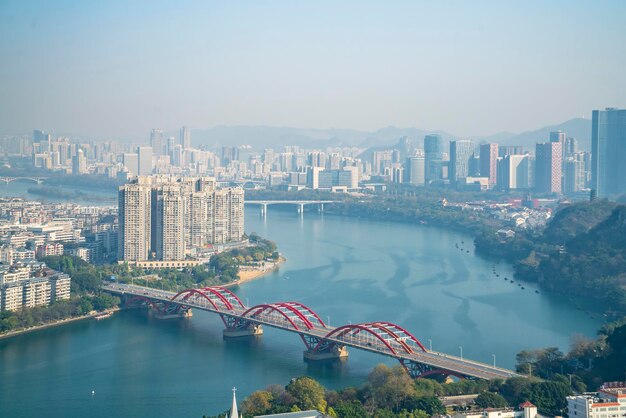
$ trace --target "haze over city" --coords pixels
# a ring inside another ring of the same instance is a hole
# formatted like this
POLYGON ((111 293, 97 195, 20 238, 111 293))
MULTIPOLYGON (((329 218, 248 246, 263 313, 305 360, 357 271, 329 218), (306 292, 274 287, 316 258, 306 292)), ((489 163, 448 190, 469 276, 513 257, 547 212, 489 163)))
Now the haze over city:
POLYGON ((579 117, 589 118, 591 109, 625 105, 626 28, 623 24, 626 3, 620 1, 502 2, 317 2, 313 3, 271 2, 228 3, 210 2, 155 2, 1 1, 0 6, 0 56, 5 64, 0 70, 0 123, 3 133, 28 133, 34 128, 101 139, 144 140, 152 126, 173 130, 184 124, 196 129, 222 125, 258 125, 373 130, 390 125, 444 131, 460 136, 481 136, 503 131, 521 132, 579 117))

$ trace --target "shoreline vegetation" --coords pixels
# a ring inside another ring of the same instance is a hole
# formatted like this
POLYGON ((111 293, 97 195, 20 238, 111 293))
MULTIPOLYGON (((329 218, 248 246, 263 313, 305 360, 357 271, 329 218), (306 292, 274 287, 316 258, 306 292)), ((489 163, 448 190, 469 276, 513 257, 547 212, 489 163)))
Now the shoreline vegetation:
MULTIPOLYGON (((41 330, 64 325, 70 323, 92 318, 95 319, 100 315, 104 312, 93 311, 87 314, 61 319, 51 322, 36 325, 26 328, 22 328, 0 333, 0 340, 41 330)), ((113 314, 126 308, 116 307, 108 308, 105 312, 110 312, 113 314)))
POLYGON ((68 191, 63 189, 59 186, 40 186, 38 187, 31 187, 27 189, 27 193, 47 198, 76 199, 86 201, 92 201, 100 203, 103 202, 115 202, 115 196, 108 197, 104 196, 100 196, 79 191, 68 191))
POLYGON ((264 277, 269 274, 279 270, 280 266, 287 260, 281 255, 278 260, 274 262, 266 262, 261 266, 254 267, 250 269, 239 270, 238 275, 239 279, 234 282, 223 285, 223 287, 234 287, 259 279, 264 277))

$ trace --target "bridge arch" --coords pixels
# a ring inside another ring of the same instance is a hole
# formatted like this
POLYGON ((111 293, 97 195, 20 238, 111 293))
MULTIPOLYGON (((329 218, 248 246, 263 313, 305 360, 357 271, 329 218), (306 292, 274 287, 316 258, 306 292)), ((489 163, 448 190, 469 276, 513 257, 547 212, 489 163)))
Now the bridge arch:
POLYGON ((253 319, 265 313, 275 313, 282 317, 297 331, 301 330, 301 326, 307 329, 314 329, 314 325, 300 312, 293 306, 292 306, 287 303, 274 303, 270 304, 263 304, 252 307, 245 311, 241 316, 245 318, 253 319), (290 315, 291 312, 295 317, 290 315), (296 322, 300 324, 299 326, 296 322))
POLYGON ((228 289, 224 287, 218 286, 211 286, 203 289, 206 290, 210 290, 214 292, 217 292, 223 296, 233 307, 237 305, 241 308, 247 308, 243 303, 238 296, 228 289))
POLYGON ((195 289, 187 289, 180 292, 170 299, 171 301, 184 302, 195 296, 208 301, 212 305, 214 309, 218 311, 223 311, 225 307, 225 309, 231 311, 233 310, 232 304, 225 299, 223 295, 218 292, 214 291, 210 288, 200 289, 195 289), (208 295, 211 294, 217 296, 217 300, 215 300, 208 295), (221 310, 220 307, 216 302, 221 302, 223 306, 221 310))
POLYGON ((404 328, 396 324, 388 322, 380 321, 376 321, 378 322, 372 323, 382 326, 392 332, 398 337, 404 341, 408 341, 407 345, 408 345, 412 352, 415 345, 423 352, 427 352, 427 350, 423 344, 411 333, 404 328))
MULTIPOLYGON (((323 339, 335 338, 340 340, 347 336, 353 338, 357 338, 357 335, 362 331, 367 333, 371 336, 380 341, 383 345, 391 354, 396 355, 397 351, 396 350, 383 335, 385 334, 389 334, 385 328, 375 323, 365 323, 361 324, 354 324, 346 325, 336 328, 326 335, 323 339)), ((322 339, 313 350, 315 353, 324 344, 322 339)), ((364 343, 371 346, 371 343, 367 341, 364 343)))

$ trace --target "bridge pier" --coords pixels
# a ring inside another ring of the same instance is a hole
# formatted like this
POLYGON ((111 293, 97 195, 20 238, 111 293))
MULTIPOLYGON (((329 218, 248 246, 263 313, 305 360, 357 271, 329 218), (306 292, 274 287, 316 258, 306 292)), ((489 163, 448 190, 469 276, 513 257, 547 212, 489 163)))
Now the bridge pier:
POLYGON ((235 338, 253 336, 258 336, 263 334, 263 327, 259 324, 252 324, 246 327, 240 328, 232 327, 234 328, 225 328, 223 331, 223 338, 235 338))
POLYGON ((265 217, 267 212, 267 204, 261 204, 260 209, 261 207, 260 213, 262 217, 265 217))
POLYGON ((304 211, 304 205, 303 203, 299 203, 297 208, 298 214, 299 214, 303 215, 304 211))
POLYGON ((186 309, 188 310, 180 310, 176 312, 170 312, 172 313, 164 312, 160 312, 153 310, 152 311, 154 314, 154 318, 163 320, 172 319, 185 318, 189 318, 193 316, 192 310, 190 309, 186 309))
POLYGON ((319 207, 318 209, 319 213, 323 213, 324 211, 324 205, 325 204, 321 203, 320 202, 319 207))
POLYGON ((348 351, 346 346, 333 345, 326 350, 316 352, 312 350, 304 350, 303 355, 305 361, 319 361, 335 359, 344 359, 348 357, 348 351))

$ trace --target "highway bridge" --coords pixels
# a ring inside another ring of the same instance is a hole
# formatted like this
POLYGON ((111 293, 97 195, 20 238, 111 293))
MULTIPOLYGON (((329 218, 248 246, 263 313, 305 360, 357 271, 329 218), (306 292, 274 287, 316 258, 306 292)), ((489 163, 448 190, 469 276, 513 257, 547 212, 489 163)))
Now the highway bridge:
POLYGON ((332 327, 324 323, 316 313, 306 306, 297 302, 284 302, 264 304, 248 307, 231 291, 222 287, 211 287, 184 290, 178 293, 128 284, 110 283, 103 286, 104 290, 122 296, 127 304, 139 303, 149 306, 163 318, 185 316, 192 308, 219 315, 225 326, 224 337, 238 337, 259 335, 263 333, 263 327, 271 327, 299 335, 306 347, 304 358, 310 360, 320 360, 345 357, 349 347, 396 358, 413 378, 435 375, 454 376, 460 378, 505 379, 519 375, 513 371, 468 359, 426 349, 422 343, 408 331, 400 326, 389 322, 370 322, 332 327))
POLYGON ((261 208, 261 215, 265 216, 267 212, 267 207, 271 205, 293 205, 297 207, 298 213, 302 214, 304 211, 304 206, 309 205, 318 205, 319 211, 323 212, 324 208, 324 204, 337 203, 336 201, 328 200, 245 200, 244 204, 249 205, 259 205, 261 208))
POLYGON ((0 176, 0 181, 2 181, 8 184, 11 182, 21 180, 30 181, 39 184, 43 183, 47 178, 48 177, 38 177, 34 176, 32 177, 22 176, 12 177, 4 176, 0 176))

